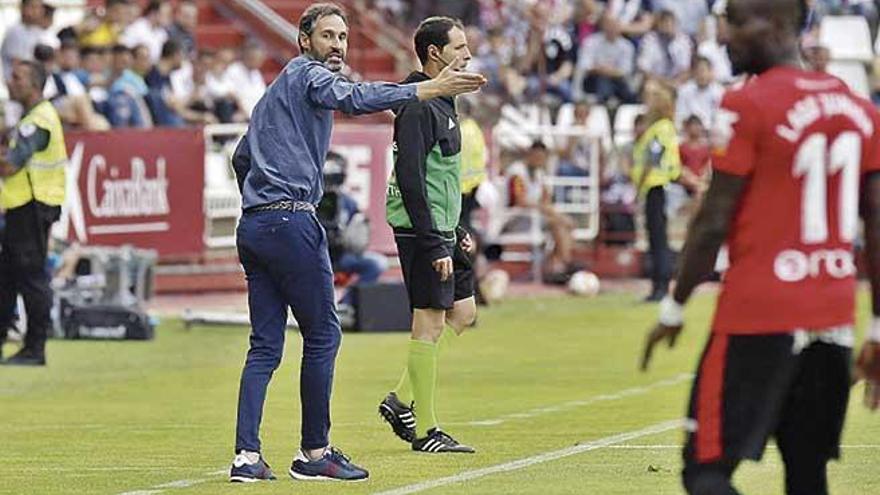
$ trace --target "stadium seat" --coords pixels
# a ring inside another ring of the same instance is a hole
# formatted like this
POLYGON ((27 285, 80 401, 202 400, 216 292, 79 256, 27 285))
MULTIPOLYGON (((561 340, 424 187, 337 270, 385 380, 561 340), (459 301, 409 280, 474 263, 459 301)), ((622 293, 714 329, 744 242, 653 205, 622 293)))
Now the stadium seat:
POLYGON ((832 60, 839 60, 868 62, 873 59, 873 53, 869 26, 865 18, 861 16, 826 16, 821 21, 819 38, 822 45, 830 48, 832 60))
POLYGON ((623 146, 632 141, 634 129, 634 119, 640 114, 645 112, 646 106, 639 104, 629 104, 618 107, 614 119, 614 144, 619 147, 623 146))
POLYGON ((828 64, 828 70, 829 73, 840 78, 856 93, 863 97, 868 98, 870 94, 870 88, 868 76, 866 68, 863 63, 855 61, 835 61, 828 64))
POLYGON ((207 151, 205 159, 205 192, 206 214, 210 219, 227 218, 237 218, 240 212, 241 204, 236 182, 231 175, 227 151, 226 149, 207 151))
MULTIPOLYGON (((600 137, 604 150, 609 150, 612 144, 612 135, 610 119, 607 109, 604 105, 595 105, 590 109, 590 114, 587 120, 587 129, 591 135, 600 137)), ((574 118, 574 105, 569 103, 561 106, 558 112, 556 120, 556 127, 563 129, 572 125, 574 118)))
POLYGON ((552 147, 553 143, 552 134, 549 130, 551 125, 550 112, 546 107, 538 105, 504 105, 501 109, 501 116, 494 130, 496 136, 500 136, 499 146, 506 149, 525 149, 538 137, 547 145, 552 147), (542 127, 546 127, 548 132, 536 134, 542 127))

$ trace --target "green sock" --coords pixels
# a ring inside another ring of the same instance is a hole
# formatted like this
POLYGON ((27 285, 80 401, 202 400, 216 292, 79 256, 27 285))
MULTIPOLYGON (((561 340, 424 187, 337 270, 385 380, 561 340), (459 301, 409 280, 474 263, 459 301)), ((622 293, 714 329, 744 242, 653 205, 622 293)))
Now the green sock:
POLYGON ((437 345, 431 342, 410 340, 408 363, 409 376, 412 390, 412 394, 415 400, 416 432, 418 439, 427 436, 427 430, 438 426, 434 405, 437 374, 437 345))
MULTIPOLYGON (((402 403, 408 405, 414 401, 410 384, 408 367, 406 367, 397 385, 392 391, 402 403)), ((438 341, 437 346, 437 350, 438 354, 447 351, 458 335, 451 327, 446 327, 438 341)))
POLYGON ((454 343, 454 342, 458 337, 458 335, 452 327, 446 326, 444 330, 439 338, 437 343, 438 347, 438 353, 447 352, 454 343))
POLYGON ((412 391, 410 386, 408 366, 405 368, 398 384, 392 391, 402 403, 408 406, 413 402, 412 391))

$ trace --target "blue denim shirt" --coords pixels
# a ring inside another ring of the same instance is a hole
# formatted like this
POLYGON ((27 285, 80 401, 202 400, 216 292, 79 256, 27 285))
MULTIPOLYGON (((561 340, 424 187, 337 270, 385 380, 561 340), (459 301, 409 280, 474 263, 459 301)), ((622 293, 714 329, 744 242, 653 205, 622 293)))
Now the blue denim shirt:
POLYGON ((389 83, 353 83, 326 68, 323 64, 306 56, 300 56, 291 60, 267 90, 254 109, 246 136, 240 142, 233 158, 233 164, 242 194, 242 205, 244 209, 283 200, 304 201, 317 206, 323 194, 323 166, 330 142, 333 120, 333 110, 355 115, 392 109, 417 98, 415 84, 401 85, 389 83))

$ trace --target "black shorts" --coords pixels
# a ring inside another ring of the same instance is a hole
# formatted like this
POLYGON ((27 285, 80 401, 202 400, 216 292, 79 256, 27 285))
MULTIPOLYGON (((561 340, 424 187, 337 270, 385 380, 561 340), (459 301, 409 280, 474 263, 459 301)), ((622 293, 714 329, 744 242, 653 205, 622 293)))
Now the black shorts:
POLYGON ((824 332, 822 340, 798 338, 794 334, 738 335, 712 334, 702 357, 690 397, 688 435, 684 451, 685 469, 716 463, 733 467, 742 459, 760 460, 768 439, 774 437, 785 460, 793 456, 812 459, 822 463, 839 456, 839 444, 847 407, 850 385, 851 348, 841 344, 845 339, 830 343, 832 333, 824 332))
POLYGON ((471 262, 467 254, 456 244, 453 250, 453 262, 454 272, 452 277, 442 282, 439 274, 432 266, 432 262, 418 246, 415 236, 395 235, 399 258, 410 302, 410 307, 418 309, 452 309, 455 302, 474 296, 474 276, 471 262))

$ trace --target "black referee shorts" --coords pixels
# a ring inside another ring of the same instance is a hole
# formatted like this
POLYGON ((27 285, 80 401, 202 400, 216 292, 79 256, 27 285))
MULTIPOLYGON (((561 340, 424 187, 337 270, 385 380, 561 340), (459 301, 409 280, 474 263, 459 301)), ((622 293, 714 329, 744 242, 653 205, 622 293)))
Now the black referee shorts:
POLYGON ((401 268, 409 297, 411 307, 415 309, 436 309, 445 310, 452 309, 455 302, 474 296, 474 275, 471 260, 456 242, 454 248, 450 242, 453 253, 453 276, 444 281, 440 281, 440 274, 432 267, 432 262, 424 251, 420 250, 415 237, 405 234, 395 236, 401 268))
MULTIPOLYGON (((689 407, 689 431, 684 451, 684 477, 686 486, 707 472, 729 479, 741 459, 760 460, 769 437, 775 438, 786 466, 786 483, 822 484, 817 475, 824 477, 824 467, 828 460, 839 457, 840 438, 845 418, 850 386, 851 347, 829 337, 832 333, 733 335, 712 334, 703 354, 692 390, 689 407), (816 340, 817 335, 827 336, 816 340)), ((823 493, 817 485, 808 493, 823 493)))

